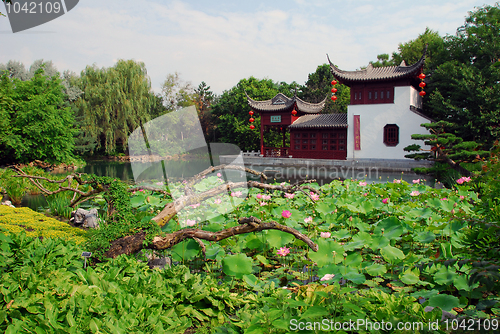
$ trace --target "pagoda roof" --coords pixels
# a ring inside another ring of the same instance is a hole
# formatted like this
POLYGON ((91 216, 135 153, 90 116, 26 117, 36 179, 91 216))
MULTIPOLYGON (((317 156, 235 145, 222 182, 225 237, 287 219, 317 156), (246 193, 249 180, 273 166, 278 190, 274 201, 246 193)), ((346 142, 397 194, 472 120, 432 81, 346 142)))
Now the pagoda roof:
POLYGON ((263 101, 257 101, 249 97, 245 91, 248 103, 253 110, 262 111, 283 111, 294 108, 298 111, 311 114, 316 113, 320 113, 323 109, 326 102, 326 98, 322 101, 318 103, 312 103, 306 102, 296 96, 290 98, 283 94, 279 93, 271 99, 263 101))
POLYGON ((364 70, 350 71, 345 71, 341 70, 334 65, 332 63, 327 55, 331 71, 334 77, 342 83, 346 84, 353 83, 359 83, 379 81, 391 81, 401 79, 417 77, 421 72, 425 62, 425 58, 427 50, 427 45, 422 56, 415 64, 408 66, 403 62, 398 66, 375 67, 370 63, 364 70))
POLYGON ((292 124, 287 128, 294 129, 319 128, 345 128, 348 126, 347 121, 347 113, 333 113, 331 114, 305 115, 300 117, 292 124))

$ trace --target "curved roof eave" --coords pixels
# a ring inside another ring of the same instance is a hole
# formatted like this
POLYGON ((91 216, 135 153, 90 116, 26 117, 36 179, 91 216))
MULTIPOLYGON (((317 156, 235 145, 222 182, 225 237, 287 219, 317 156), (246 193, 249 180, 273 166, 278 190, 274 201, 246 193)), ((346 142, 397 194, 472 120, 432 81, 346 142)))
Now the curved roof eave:
POLYGON ((369 64, 366 69, 355 71, 345 71, 341 70, 333 64, 327 53, 327 58, 330 65, 330 69, 333 76, 342 83, 355 82, 377 81, 394 80, 405 78, 411 78, 417 76, 423 67, 425 62, 425 58, 427 51, 427 47, 426 45, 422 56, 417 62, 409 66, 404 66, 404 64, 397 66, 378 67, 376 68, 369 64))

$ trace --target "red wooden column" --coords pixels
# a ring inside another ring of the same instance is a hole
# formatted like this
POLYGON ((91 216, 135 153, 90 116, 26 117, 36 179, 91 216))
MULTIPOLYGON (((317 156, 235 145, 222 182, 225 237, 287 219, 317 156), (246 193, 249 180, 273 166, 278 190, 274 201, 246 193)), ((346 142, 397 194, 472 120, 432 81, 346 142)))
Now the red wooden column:
POLYGON ((260 154, 263 156, 265 156, 264 147, 263 133, 264 131, 263 117, 262 113, 260 113, 261 117, 260 122, 260 154))

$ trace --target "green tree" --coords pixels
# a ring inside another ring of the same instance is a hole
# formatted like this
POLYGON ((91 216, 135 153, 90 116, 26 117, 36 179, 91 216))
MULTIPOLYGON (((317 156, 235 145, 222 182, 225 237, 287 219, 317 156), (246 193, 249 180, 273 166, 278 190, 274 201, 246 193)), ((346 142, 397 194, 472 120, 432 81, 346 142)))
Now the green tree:
POLYGON ((315 103, 321 102, 326 96, 327 99, 323 113, 347 113, 347 107, 350 102, 350 88, 341 84, 334 85, 339 90, 335 93, 338 99, 334 102, 329 98, 333 95, 331 91, 332 87, 331 83, 334 79, 328 64, 324 64, 318 66, 315 72, 308 75, 308 79, 297 95, 306 102, 315 103))
POLYGON ((390 56, 387 54, 379 54, 381 55, 377 55, 377 61, 375 62, 369 62, 371 63, 373 67, 377 67, 394 66, 394 63, 392 59, 390 60, 389 61, 390 56))
POLYGON ((456 134, 467 141, 475 141, 484 145, 488 149, 496 139, 500 138, 500 75, 500 4, 496 2, 495 6, 485 6, 469 13, 464 25, 458 28, 456 36, 449 36, 446 41, 446 47, 448 59, 436 68, 432 75, 429 85, 431 92, 428 103, 432 117, 449 121, 457 124, 456 134))
POLYGON ((7 73, 3 73, 0 78, 0 117, 1 121, 0 132, 0 150, 3 162, 20 162, 24 163, 38 159, 54 163, 66 162, 72 159, 73 141, 73 116, 69 107, 64 105, 63 87, 60 79, 57 75, 50 77, 45 76, 43 68, 39 68, 30 80, 22 81, 16 78, 10 78, 7 73))
POLYGON ((181 108, 190 106, 194 104, 195 95, 196 95, 191 83, 186 81, 182 80, 179 73, 175 71, 175 73, 167 75, 166 79, 162 85, 162 95, 164 102, 165 107, 170 111, 172 111, 181 108))
POLYGON ((215 120, 212 114, 212 105, 216 102, 217 96, 210 90, 210 86, 207 86, 205 82, 202 82, 194 91, 193 101, 196 107, 201 125, 207 142, 213 136, 215 128, 215 120))
POLYGON ((439 33, 428 28, 415 39, 398 45, 398 51, 392 53, 392 58, 389 63, 394 66, 400 65, 404 61, 406 65, 410 65, 415 64, 422 56, 423 52, 427 47, 426 55, 426 59, 424 67, 424 72, 430 76, 435 69, 446 60, 447 54, 445 46, 445 39, 439 35, 439 33))
POLYGON ((81 73, 81 88, 85 94, 76 102, 79 109, 78 114, 82 119, 81 129, 96 140, 96 150, 106 154, 111 154, 125 151, 129 134, 150 119, 151 108, 157 103, 154 96, 144 63, 131 60, 119 60, 113 67, 100 69, 94 66, 89 66, 81 73))
MULTIPOLYGON (((480 145, 473 141, 465 141, 460 137, 456 136, 453 132, 456 125, 452 123, 444 121, 439 121, 432 123, 425 123, 421 125, 431 132, 428 134, 416 134, 412 135, 412 139, 419 140, 423 140, 425 144, 430 146, 431 150, 424 150, 421 146, 416 144, 405 147, 404 150, 410 152, 415 152, 407 155, 404 157, 420 160, 424 159, 439 162, 446 165, 455 170, 461 175, 470 176, 471 172, 462 164, 474 161, 478 161, 482 158, 489 156, 489 151, 479 150, 480 145)), ((440 169, 440 165, 429 168, 422 168, 418 171, 426 173, 439 173, 440 169)))
MULTIPOLYGON (((463 167, 465 163, 484 157, 486 152, 500 136, 500 54, 500 3, 493 6, 484 6, 469 13, 464 25, 458 28, 456 35, 447 37, 441 42, 434 32, 426 32, 424 39, 421 34, 422 41, 407 43, 404 47, 400 46, 401 53, 412 54, 425 42, 432 43, 434 51, 427 67, 426 92, 428 97, 424 99, 424 112, 438 122, 434 124, 422 124, 432 132, 427 139, 415 134, 414 139, 424 139, 438 151, 440 159, 463 175, 470 175, 470 171, 463 167), (438 149, 440 143, 444 148, 438 149)), ((418 159, 426 158, 426 154, 421 151, 407 156, 418 159)), ((412 145, 406 150, 413 151, 422 149, 416 145, 412 145)))

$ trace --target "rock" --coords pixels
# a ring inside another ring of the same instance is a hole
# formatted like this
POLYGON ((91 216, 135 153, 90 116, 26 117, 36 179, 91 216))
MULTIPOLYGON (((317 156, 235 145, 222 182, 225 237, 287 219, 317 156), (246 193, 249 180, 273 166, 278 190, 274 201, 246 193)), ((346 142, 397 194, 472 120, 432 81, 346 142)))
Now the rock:
POLYGON ((97 209, 92 209, 88 211, 80 208, 71 213, 71 217, 70 222, 74 224, 75 225, 81 225, 82 227, 91 228, 99 228, 98 216, 98 212, 97 209))
POLYGON ((170 258, 169 257, 160 255, 153 251, 142 251, 142 250, 136 253, 136 257, 141 258, 145 257, 147 259, 148 265, 150 269, 157 268, 161 269, 165 269, 165 266, 170 267, 172 262, 170 258))
POLYGON ((12 206, 12 202, 8 200, 3 202, 2 201, 1 205, 4 205, 14 208, 16 207, 13 205, 12 206))

